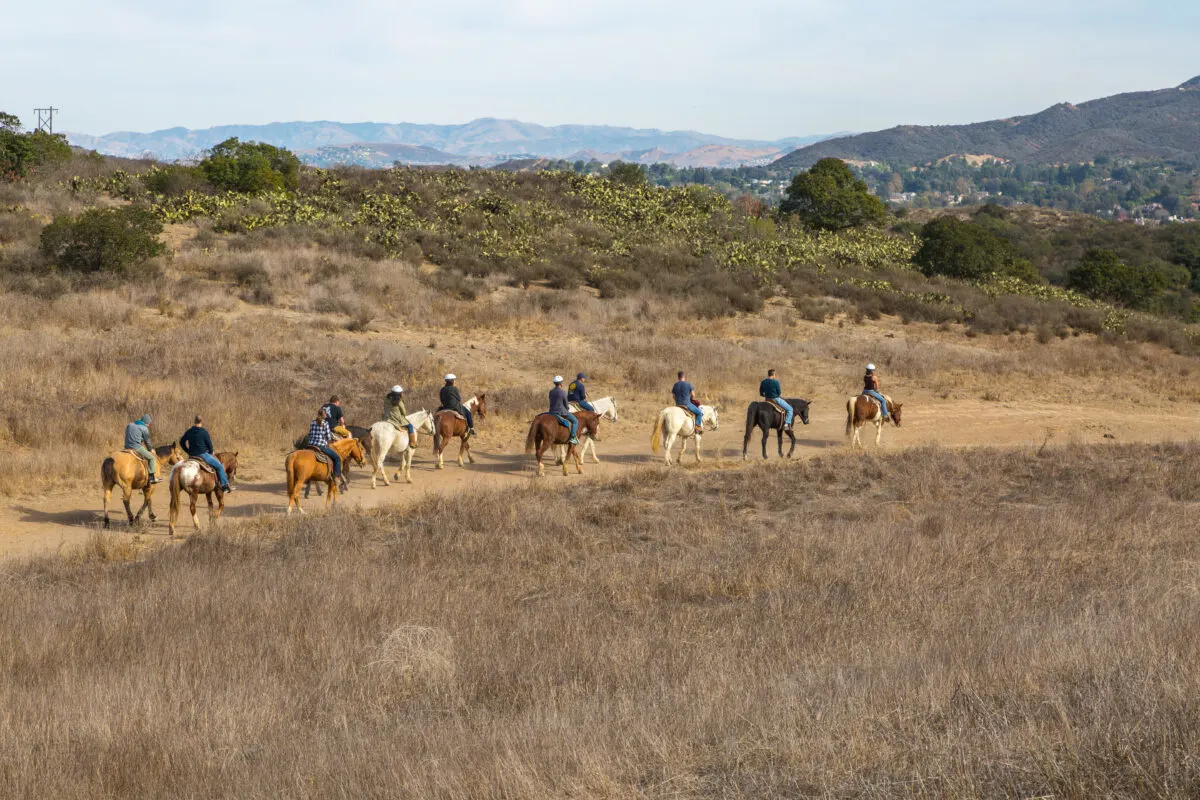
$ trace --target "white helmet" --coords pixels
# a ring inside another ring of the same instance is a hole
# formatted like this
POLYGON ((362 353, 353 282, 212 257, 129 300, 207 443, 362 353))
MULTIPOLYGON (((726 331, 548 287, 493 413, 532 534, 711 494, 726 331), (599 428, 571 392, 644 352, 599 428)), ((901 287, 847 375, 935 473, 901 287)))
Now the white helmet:
POLYGON ((866 365, 866 370, 869 371, 876 371, 876 366, 872 363, 870 363, 866 365))
POLYGON ((456 380, 456 376, 452 373, 447 373, 444 378, 444 380, 449 381, 451 381, 456 380))
POLYGON ((564 382, 564 378, 560 375, 556 375, 553 379, 553 383, 556 384, 564 382))
POLYGON ((403 387, 397 384, 390 389, 393 394, 399 394, 404 392, 403 387))

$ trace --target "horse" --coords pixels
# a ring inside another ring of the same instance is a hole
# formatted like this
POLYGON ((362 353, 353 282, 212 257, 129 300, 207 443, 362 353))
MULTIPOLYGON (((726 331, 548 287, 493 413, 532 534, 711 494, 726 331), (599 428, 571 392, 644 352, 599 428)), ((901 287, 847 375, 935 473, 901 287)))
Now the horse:
MULTIPOLYGON (((611 397, 597 399, 592 404, 600 419, 608 420, 615 423, 619 421, 615 399, 611 397)), ((590 447, 593 463, 600 463, 595 447, 596 438, 585 434, 581 431, 578 437, 581 443, 580 456, 585 461, 590 447)), ((566 458, 566 445, 559 445, 556 457, 556 465, 562 464, 566 458)), ((573 414, 582 410, 576 402, 570 402, 569 408, 573 414)))
MULTIPOLYGON (((364 457, 369 459, 372 455, 371 446, 371 429, 366 427, 349 425, 345 428, 350 431, 351 438, 356 438, 360 440, 363 446, 364 452, 364 457)), ((293 442, 294 448, 298 450, 308 447, 308 434, 306 433, 293 442)), ((346 438, 334 433, 332 437, 333 442, 343 438, 346 438)), ((318 486, 318 494, 320 494, 320 489, 318 486)))
MULTIPOLYGON (((556 416, 549 414, 539 414, 532 422, 525 443, 525 452, 528 454, 536 452, 537 473, 540 478, 545 475, 542 459, 546 450, 563 444, 568 448, 562 464, 563 476, 568 475, 567 460, 573 456, 579 474, 583 473, 579 450, 576 445, 569 443, 570 431, 556 416)), ((594 438, 596 434, 600 415, 596 413, 584 411, 574 413, 580 423, 577 433, 579 437, 586 435, 594 438)))
MULTIPOLYGON (((169 535, 173 538, 180 508, 180 494, 187 491, 190 498, 190 508, 194 529, 199 530, 200 526, 197 514, 197 499, 199 494, 204 494, 208 503, 210 523, 216 523, 224 507, 224 492, 221 487, 216 474, 197 459, 187 459, 174 466, 169 478, 170 500, 169 535), (214 511, 213 500, 214 492, 217 498, 217 505, 214 511)), ((230 479, 236 474, 238 463, 237 458, 238 452, 215 453, 215 457, 220 461, 230 479)))
MULTIPOLYGON (((451 410, 440 410, 434 413, 434 427, 433 452, 437 459, 437 469, 444 469, 443 456, 444 450, 451 438, 457 438, 461 441, 458 462, 459 466, 463 466, 464 454, 470 463, 476 463, 470 452, 468 429, 464 419, 451 410)), ((473 411, 473 415, 482 420, 486 418, 486 394, 481 394, 466 401, 463 405, 473 411)))
MULTIPOLYGON (((679 458, 681 464, 686 447, 687 439, 696 438, 695 450, 697 463, 702 460, 700 453, 700 443, 703 431, 696 429, 693 415, 684 409, 677 406, 666 407, 657 415, 651 438, 651 444, 654 454, 658 453, 665 434, 665 462, 667 466, 672 466, 671 450, 677 436, 682 442, 679 458)), ((717 431, 719 423, 716 406, 700 405, 705 424, 712 431, 717 431)))
MULTIPOLYGON (((791 441, 787 457, 791 458, 797 443, 794 434, 791 430, 784 430, 783 422, 786 416, 777 407, 767 401, 753 401, 748 406, 743 447, 743 461, 747 458, 748 447, 754 427, 762 430, 762 448, 763 458, 767 459, 767 443, 769 432, 773 429, 777 432, 779 455, 783 458, 782 440, 785 432, 791 441)), ((794 418, 798 417, 804 425, 809 425, 809 409, 812 402, 801 399, 785 398, 785 402, 792 406, 794 413, 794 418)))
MULTIPOLYGON (((403 476, 406 482, 411 484, 411 465, 413 453, 416 446, 416 434, 410 439, 407 430, 399 430, 388 421, 374 423, 370 430, 371 443, 370 458, 372 464, 371 485, 373 489, 377 487, 377 475, 382 475, 385 486, 390 486, 383 463, 387 456, 393 454, 401 457, 401 465, 395 474, 394 480, 399 480, 403 476)), ((417 433, 434 434, 433 417, 424 409, 409 415, 409 420, 417 433)))
MULTIPOLYGON (((103 502, 105 528, 110 526, 109 507, 113 487, 117 486, 121 487, 123 501, 130 526, 140 519, 143 512, 149 510, 149 518, 151 522, 157 520, 150 503, 155 484, 149 484, 148 464, 135 454, 127 450, 122 450, 114 453, 102 462, 101 474, 104 497, 103 502), (143 504, 135 516, 132 512, 130 502, 134 489, 140 489, 143 493, 143 504)), ((160 466, 172 466, 185 459, 185 454, 176 443, 153 449, 160 466)))
MULTIPOLYGON (((326 503, 327 510, 331 507, 338 493, 337 483, 334 479, 332 465, 328 465, 318 460, 316 452, 309 450, 295 450, 285 458, 285 470, 287 475, 288 513, 292 513, 293 505, 305 514, 300 504, 300 489, 311 481, 325 483, 327 488, 326 503)), ((351 458, 360 466, 366 465, 362 441, 354 438, 336 440, 330 445, 341 458, 344 466, 351 458)))
MULTIPOLYGON (((860 430, 866 423, 873 423, 876 429, 875 445, 880 446, 881 435, 883 424, 882 410, 879 402, 868 396, 861 394, 849 399, 847 403, 847 411, 846 436, 851 439, 850 445, 863 447, 860 437, 860 430)), ((891 420, 898 428, 901 424, 901 404, 893 402, 891 398, 885 395, 891 420)))

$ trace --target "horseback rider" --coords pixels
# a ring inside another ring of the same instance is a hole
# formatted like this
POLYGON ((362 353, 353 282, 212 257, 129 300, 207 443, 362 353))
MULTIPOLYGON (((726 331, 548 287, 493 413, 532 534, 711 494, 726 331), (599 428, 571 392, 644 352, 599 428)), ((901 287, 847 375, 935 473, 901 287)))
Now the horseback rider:
POLYGON ((155 484, 159 482, 156 476, 157 460, 151 444, 149 426, 151 422, 151 415, 146 413, 139 419, 128 424, 125 431, 124 446, 125 450, 131 451, 148 464, 149 484, 155 484))
POLYGON ((331 396, 329 402, 323 406, 326 413, 326 418, 332 434, 339 438, 349 438, 353 435, 345 426, 344 416, 339 397, 336 394, 331 396))
POLYGON ((549 413, 553 414, 569 423, 569 444, 578 445, 577 432, 579 423, 577 417, 569 411, 567 392, 563 388, 563 376, 555 376, 553 380, 554 385, 549 394, 549 413))
POLYGON ((403 399, 403 388, 399 385, 394 385, 386 397, 385 402, 383 420, 391 424, 398 430, 407 430, 410 438, 410 442, 415 433, 414 426, 408 421, 405 405, 403 399))
POLYGON ((782 398, 781 384, 777 378, 775 369, 769 369, 766 378, 760 382, 759 394, 768 402, 777 405, 785 412, 785 417, 783 430, 788 431, 792 430, 794 414, 792 406, 782 398))
POLYGON ((332 460, 334 479, 339 480, 342 491, 348 491, 348 485, 342 473, 342 461, 340 456, 330 445, 332 438, 332 432, 328 423, 326 410, 323 406, 318 412, 315 420, 310 423, 308 435, 308 447, 320 451, 332 460))
POLYGON ((695 426, 697 431, 701 430, 703 413, 695 397, 694 388, 691 383, 687 381, 685 372, 681 370, 677 374, 678 381, 673 385, 671 392, 676 405, 692 413, 695 418, 695 426))
POLYGON ((582 372, 577 374, 576 379, 569 384, 567 394, 568 401, 576 403, 580 409, 595 413, 595 409, 591 403, 587 400, 587 393, 585 383, 587 376, 582 372))
POLYGON ((203 426, 203 420, 198 414, 194 419, 194 424, 179 438, 179 445, 190 457, 200 460, 215 470, 223 493, 229 493, 235 490, 230 486, 226 471, 221 461, 215 457, 215 452, 209 432, 203 426))
POLYGON ((447 373, 444 378, 445 384, 441 389, 439 395, 440 406, 439 411, 444 410, 454 411, 465 418, 468 429, 468 436, 476 435, 473 425, 473 417, 471 411, 462 402, 460 391, 455 384, 456 376, 452 373, 447 373))
POLYGON ((876 374, 876 366, 872 363, 866 364, 866 372, 864 376, 864 388, 862 394, 869 396, 879 402, 881 409, 882 419, 887 422, 889 415, 886 397, 881 393, 879 380, 876 374))

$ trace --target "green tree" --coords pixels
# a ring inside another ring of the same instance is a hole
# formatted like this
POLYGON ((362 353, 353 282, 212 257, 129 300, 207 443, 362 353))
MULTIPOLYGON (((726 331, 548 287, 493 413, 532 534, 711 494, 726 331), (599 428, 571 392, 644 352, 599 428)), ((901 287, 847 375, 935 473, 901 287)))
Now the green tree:
POLYGON ((625 185, 634 186, 645 184, 647 180, 646 173, 642 166, 638 164, 619 161, 614 161, 609 165, 608 178, 613 182, 625 185))
POLYGON ((1087 251, 1076 266, 1068 271, 1068 286, 1093 298, 1111 301, 1136 308, 1144 308, 1167 287, 1166 277, 1157 270, 1125 263, 1115 252, 1106 249, 1094 248, 1087 251))
POLYGON ((162 225, 150 210, 135 205, 117 208, 89 208, 76 218, 64 214, 58 216, 42 230, 40 245, 41 253, 56 266, 83 272, 106 272, 130 275, 152 257, 163 254, 167 248, 156 238, 162 231, 162 225))
POLYGON ((921 230, 922 244, 913 260, 925 275, 940 275, 967 280, 980 280, 995 274, 1013 276, 1030 283, 1039 283, 1043 280, 1030 261, 1017 257, 1009 243, 981 225, 963 221, 948 215, 939 217, 925 224, 921 230))
POLYGON ((298 187, 301 162, 295 155, 286 149, 259 142, 242 142, 235 136, 214 146, 198 166, 209 182, 217 189, 231 191, 249 193, 282 189, 293 190, 298 187))
POLYGON ((22 132, 20 119, 14 115, 0 111, 0 180, 15 180, 26 177, 31 171, 65 162, 71 158, 71 148, 62 134, 50 134, 43 131, 22 132))
POLYGON ((866 183, 858 179, 844 162, 834 157, 819 160, 808 172, 798 173, 793 179, 780 206, 782 212, 796 215, 808 226, 834 231, 880 223, 886 218, 886 204, 870 192, 866 183))

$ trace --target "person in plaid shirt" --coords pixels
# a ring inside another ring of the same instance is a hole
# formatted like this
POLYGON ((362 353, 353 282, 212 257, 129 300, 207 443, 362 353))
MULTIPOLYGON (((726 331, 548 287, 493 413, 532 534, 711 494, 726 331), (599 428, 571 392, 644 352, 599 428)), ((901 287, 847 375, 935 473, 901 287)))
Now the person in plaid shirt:
POLYGON ((332 433, 327 421, 325 409, 321 407, 316 418, 310 425, 308 436, 308 446, 322 452, 332 460, 335 480, 340 480, 343 492, 347 489, 346 481, 342 475, 342 469, 341 458, 335 450, 329 446, 332 439, 332 433))

